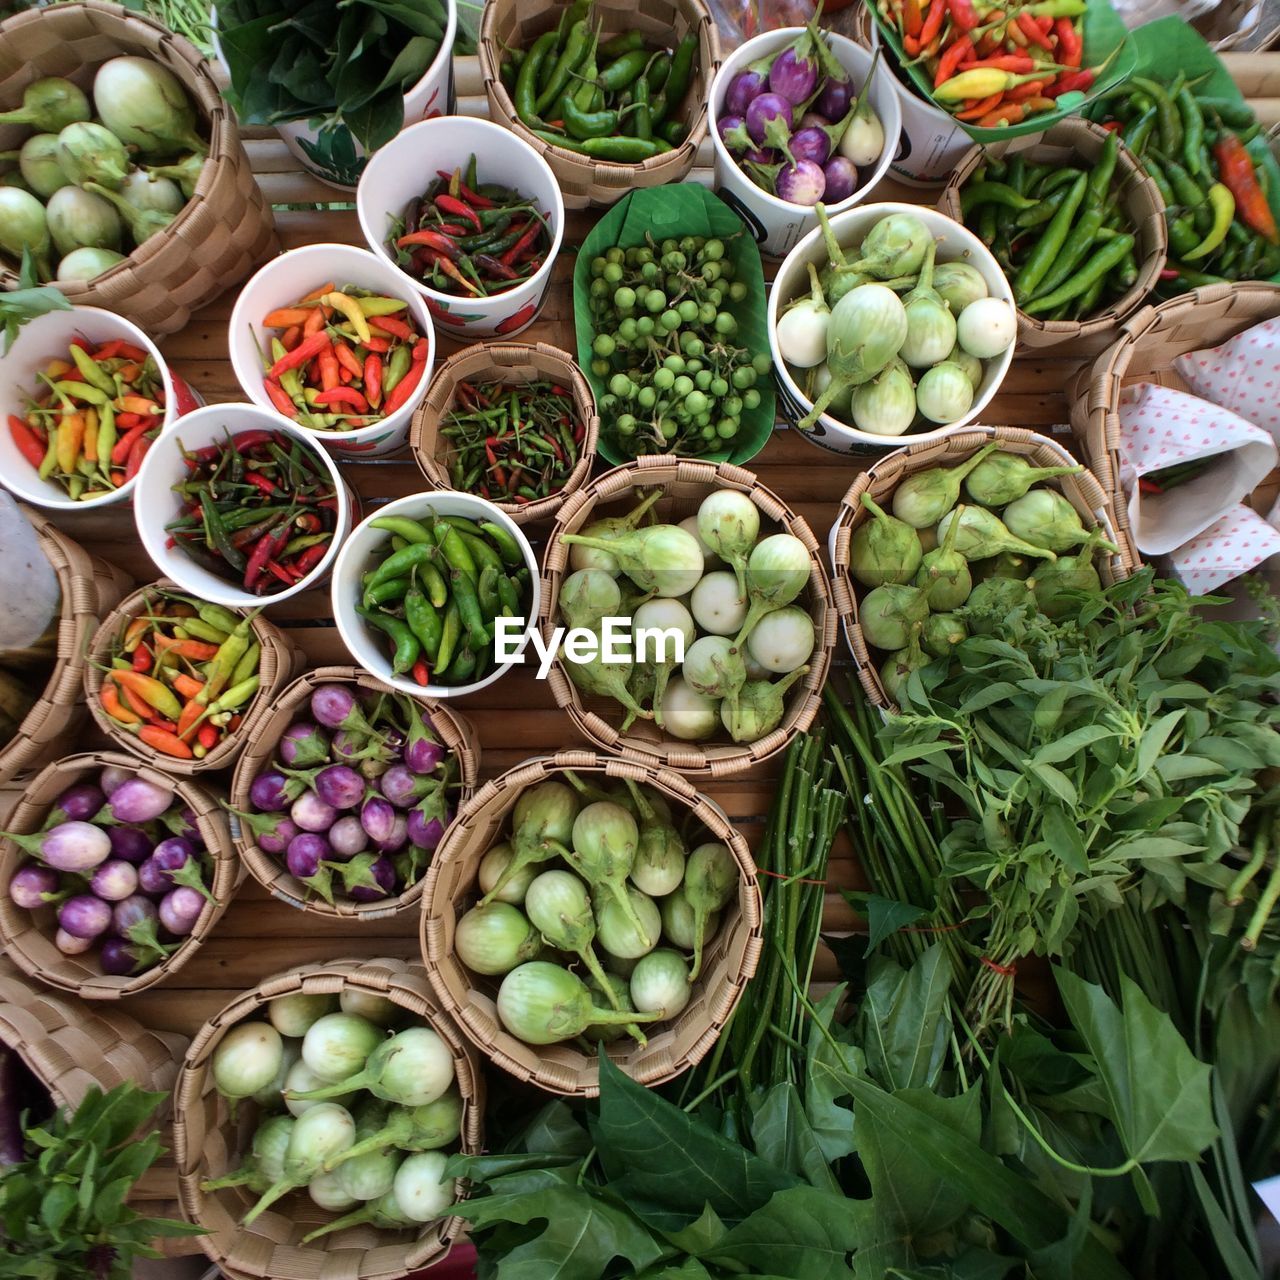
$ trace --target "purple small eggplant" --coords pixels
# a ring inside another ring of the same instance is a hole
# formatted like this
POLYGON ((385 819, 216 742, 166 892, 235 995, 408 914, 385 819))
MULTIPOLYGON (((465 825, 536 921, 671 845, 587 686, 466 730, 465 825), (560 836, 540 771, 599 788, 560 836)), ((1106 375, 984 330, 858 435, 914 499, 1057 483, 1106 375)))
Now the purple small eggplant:
POLYGON ((128 898, 137 892, 139 884, 139 876, 137 868, 131 863, 121 859, 110 859, 99 866, 94 872, 90 880, 90 888, 94 894, 108 902, 115 903, 128 898))
POLYGON ((109 801, 112 816, 119 822, 130 823, 142 823, 158 818, 167 811, 173 801, 172 790, 138 777, 134 777, 125 782, 112 792, 109 801))
POLYGON ((853 103, 855 96, 851 82, 847 79, 841 79, 829 75, 813 103, 813 110, 824 118, 824 122, 834 122, 842 119, 849 111, 853 103))
POLYGON ((104 767, 99 779, 99 785, 104 794, 109 798, 113 796, 115 791, 134 776, 132 772, 120 766, 112 765, 104 767))
POLYGON ((766 90, 768 83, 767 74, 762 70, 748 68, 734 76, 727 89, 722 111, 731 115, 743 116, 752 101, 766 90))
POLYGON ((774 60, 769 70, 768 85, 770 91, 795 105, 806 102, 813 94, 817 86, 819 70, 816 58, 805 57, 793 45, 784 49, 774 60))
POLYGON ((114 937, 106 940, 103 944, 98 957, 103 973, 112 976, 130 976, 140 971, 143 966, 143 957, 140 949, 124 938, 114 937))
POLYGON ((63 822, 45 832, 33 835, 24 835, 8 833, 8 837, 24 851, 42 860, 56 870, 70 872, 87 872, 104 862, 111 852, 111 841, 103 828, 81 821, 63 822))
POLYGON ((779 171, 775 180, 775 194, 781 199, 794 204, 811 207, 823 199, 825 188, 825 176, 822 168, 811 160, 800 160, 794 165, 784 165, 779 171))
POLYGON ((292 839, 301 831, 290 818, 282 817, 274 822, 272 830, 259 833, 256 838, 260 849, 264 852, 276 855, 283 853, 292 839))
POLYGON ((290 841, 286 854, 286 865, 290 873, 300 879, 306 879, 317 874, 320 869, 320 864, 330 856, 331 850, 328 840, 322 835, 305 831, 290 841))
POLYGON ((746 112, 745 119, 748 132, 752 140, 758 145, 765 143, 767 127, 772 120, 779 120, 785 129, 789 131, 792 121, 792 103, 787 99, 774 92, 767 92, 761 94, 752 101, 746 112))
POLYGON ((750 163, 765 166, 770 166, 778 163, 778 153, 772 149, 759 147, 746 152, 741 157, 742 163, 750 163))
POLYGON ((390 767, 380 778, 379 787, 385 797, 398 808, 407 808, 435 789, 439 784, 437 780, 427 778, 415 773, 402 763, 390 767))
POLYGON ((51 817, 58 821, 80 820, 87 821, 100 811, 106 801, 106 795, 100 787, 91 783, 78 783, 65 790, 56 800, 51 817))
POLYGON ((155 849, 151 856, 138 867, 138 884, 143 892, 154 896, 165 892, 174 886, 173 873, 183 867, 195 854, 194 846, 184 838, 175 836, 162 841, 155 849))
POLYGON ((350 688, 340 684, 318 685, 313 691, 310 702, 311 715, 324 727, 337 730, 346 729, 361 732, 371 739, 380 742, 384 740, 384 735, 369 723, 362 708, 350 688))
POLYGON ((369 872, 377 883, 377 887, 367 884, 352 885, 348 891, 349 898, 357 902, 375 902, 393 894, 397 887, 397 878, 394 866, 386 856, 375 859, 369 866, 369 872))
POLYGON ((278 746, 279 757, 289 767, 302 768, 324 763, 329 759, 330 739, 317 725, 303 720, 289 726, 281 736, 278 746))
POLYGON ((424 722, 416 702, 412 699, 404 699, 410 723, 403 750, 403 763, 413 774, 424 775, 432 773, 445 757, 444 747, 437 741, 424 722))
POLYGON ((92 894, 79 894, 63 902, 58 909, 58 922, 61 929, 72 936, 84 939, 95 939, 111 928, 112 910, 110 905, 92 894))
POLYGON ((334 855, 342 860, 356 856, 369 846, 369 836, 356 815, 347 815, 338 819, 328 831, 327 836, 334 855))
POLYGON ((135 864, 141 863, 152 853, 155 842, 143 829, 126 825, 115 825, 106 830, 111 844, 111 856, 135 864))
POLYGON ((85 953, 92 947, 94 942, 94 938, 83 938, 70 933, 60 926, 56 931, 54 937, 54 944, 61 953, 67 955, 77 955, 85 953))
POLYGON ((290 817, 303 832, 326 832, 336 819, 338 811, 313 791, 306 791, 295 800, 290 809, 290 817))
POLYGON ((407 820, 406 835, 409 843, 432 852, 439 844, 445 830, 445 823, 435 816, 428 818, 417 808, 409 811, 407 820))
POLYGON ((148 921, 156 921, 158 917, 157 907, 151 899, 140 894, 136 894, 114 904, 112 911, 111 929, 113 933, 122 937, 127 937, 130 931, 148 921))
POLYGON ((9 883, 8 892, 14 904, 26 910, 35 910, 47 904, 46 895, 57 895, 60 885, 59 876, 53 869, 30 862, 15 872, 9 883))
POLYGON ((390 839, 394 831, 397 817, 396 810, 389 801, 382 797, 372 796, 362 805, 359 816, 362 827, 372 840, 379 843, 390 839))
POLYGON ((363 800, 366 792, 366 783, 362 776, 348 765, 334 764, 323 769, 317 774, 314 782, 315 792, 323 802, 337 810, 352 809, 363 800))
POLYGON ((808 160, 820 166, 824 165, 829 158, 832 144, 826 132, 821 128, 814 126, 799 129, 792 136, 788 144, 792 155, 796 161, 808 160))
POLYGON ((177 937, 184 937, 192 932, 204 907, 205 899, 196 889, 184 885, 176 887, 161 900, 158 907, 159 922, 167 931, 177 937))
POLYGON ((822 198, 828 206, 841 202, 852 196, 857 189, 858 181, 857 168, 847 158, 837 155, 828 160, 824 166, 825 189, 822 198))
POLYGON ((391 831, 384 839, 372 839, 373 846, 383 853, 393 853, 400 849, 407 841, 407 816, 401 811, 395 815, 391 831))
POLYGON ((249 798, 254 808, 260 812, 276 812, 286 809, 289 804, 287 789, 288 779, 277 770, 267 769, 257 775, 250 786, 249 798))

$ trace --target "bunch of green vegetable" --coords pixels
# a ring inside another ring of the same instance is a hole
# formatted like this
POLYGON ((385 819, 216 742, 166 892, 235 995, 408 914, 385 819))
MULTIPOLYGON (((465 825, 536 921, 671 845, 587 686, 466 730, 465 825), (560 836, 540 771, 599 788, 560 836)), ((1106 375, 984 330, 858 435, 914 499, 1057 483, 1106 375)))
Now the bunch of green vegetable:
POLYGON ((549 779, 525 791, 515 803, 508 836, 487 851, 478 867, 479 900, 457 920, 454 943, 459 960, 476 974, 502 979, 497 992, 498 1018, 511 1034, 533 1046, 579 1039, 589 1050, 627 1034, 645 1044, 644 1026, 678 1017, 691 998, 707 946, 717 935, 721 911, 737 897, 741 872, 727 846, 701 838, 706 832, 677 829, 670 808, 659 793, 631 782, 605 790, 566 770, 562 780, 549 779), (564 966, 581 963, 585 980, 564 966))
POLYGON ((568 564, 574 571, 563 580, 558 597, 559 611, 568 627, 592 629, 602 641, 595 656, 579 662, 566 648, 559 656, 570 679, 586 693, 615 699, 625 710, 624 731, 637 719, 651 720, 660 731, 680 740, 705 741, 726 733, 736 743, 752 743, 772 733, 784 719, 786 692, 807 673, 817 639, 812 619, 799 602, 810 581, 813 565, 803 541, 786 532, 761 535, 760 510, 747 494, 728 488, 714 490, 680 524, 641 523, 664 492, 655 488, 626 516, 604 516, 560 538, 571 547, 568 564), (630 619, 632 636, 629 658, 609 661, 602 640, 606 618, 630 619))
POLYGON ((404 96, 423 76, 440 50, 447 20, 445 0, 420 0, 410 5, 399 0, 315 0, 300 7, 288 0, 225 0, 216 7, 216 38, 231 79, 229 95, 243 123, 273 125, 291 121, 325 120, 313 157, 345 182, 354 183, 364 162, 356 153, 353 140, 370 153, 391 140, 404 125, 404 96))
POLYGON ((838 241, 822 204, 816 206, 828 260, 821 270, 809 263, 807 289, 780 309, 775 342, 792 378, 813 403, 798 425, 807 429, 825 412, 870 434, 896 436, 913 429, 955 422, 967 415, 985 376, 984 362, 1002 355, 1016 340, 1016 317, 1008 303, 990 296, 984 276, 964 260, 937 262, 937 244, 923 221, 912 213, 895 213, 878 220, 850 258, 838 241))
POLYGON ((539 36, 529 49, 508 49, 499 70, 520 122, 550 145, 598 159, 618 163, 640 163, 682 144, 690 131, 680 114, 695 72, 699 45, 695 31, 686 35, 672 48, 655 44, 636 28, 606 38, 591 0, 574 0, 561 11, 557 25, 539 36))
POLYGON ((142 1217, 125 1203, 136 1182, 163 1153, 156 1129, 140 1134, 166 1096, 125 1083, 105 1094, 91 1086, 72 1113, 59 1113, 46 1123, 26 1130, 20 1159, 0 1163, 0 1277, 82 1277, 86 1280, 129 1280, 134 1259, 162 1257, 154 1245, 159 1238, 199 1235, 202 1229, 175 1220, 142 1217))
POLYGON ((628 248, 612 247, 590 262, 589 304, 593 331, 591 373, 609 383, 598 403, 606 429, 620 451, 631 456, 653 453, 698 455, 716 451, 738 434, 742 414, 759 406, 762 395, 756 384, 772 369, 768 354, 753 355, 735 343, 741 312, 735 313, 749 293, 726 253, 726 237, 687 236, 658 241, 647 235, 645 244, 628 248))
POLYGON ((448 1214, 457 1194, 453 1178, 446 1176, 444 1150, 458 1143, 464 1106, 456 1085, 452 1051, 444 1039, 428 1026, 406 1020, 404 1010, 385 998, 348 985, 337 996, 300 992, 267 1001, 266 1017, 247 1019, 230 1027, 215 1047, 209 1066, 216 1089, 235 1104, 252 1100, 259 1119, 242 1166, 203 1182, 204 1192, 243 1186, 259 1198, 241 1220, 247 1226, 276 1201, 295 1190, 305 1189, 315 1207, 339 1215, 307 1234, 303 1244, 361 1222, 394 1231, 415 1230, 448 1214))
POLYGON ((1058 619, 1078 609, 1102 589, 1094 558, 1099 550, 1116 551, 1099 527, 1087 532, 1075 507, 1056 489, 1039 482, 1084 470, 1078 465, 1039 467, 991 442, 957 465, 939 466, 910 474, 893 489, 891 515, 865 491, 860 500, 868 515, 854 531, 849 551, 851 575, 866 590, 858 602, 858 621, 867 644, 888 654, 879 671, 887 696, 898 701, 911 676, 935 658, 946 657, 972 633, 1000 636, 1005 614, 1023 608, 1058 619))
POLYGON ((18 165, 0 180, 0 251, 18 263, 28 254, 41 281, 56 278, 60 283, 89 281, 125 258, 122 250, 138 246, 173 222, 195 191, 208 149, 198 133, 195 107, 177 77, 151 59, 123 55, 103 63, 95 73, 91 100, 71 81, 53 76, 37 80, 25 88, 21 107, 0 115, 0 123, 29 126, 33 131, 19 150, 5 154, 4 159, 18 165))
POLYGON ((1009 272, 1018 306, 1025 314, 1049 320, 1084 320, 1102 311, 1133 287, 1138 277, 1135 229, 1123 202, 1124 183, 1116 178, 1116 164, 1120 143, 1116 133, 1109 133, 1098 157, 1091 163, 1028 163, 1020 153, 1007 159, 986 157, 960 191, 964 220, 1009 272))

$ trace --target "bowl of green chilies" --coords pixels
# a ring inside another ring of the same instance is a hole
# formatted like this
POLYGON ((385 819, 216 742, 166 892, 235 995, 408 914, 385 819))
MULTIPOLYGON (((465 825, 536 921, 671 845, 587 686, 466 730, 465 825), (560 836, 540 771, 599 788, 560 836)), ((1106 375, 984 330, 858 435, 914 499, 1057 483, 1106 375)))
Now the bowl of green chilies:
POLYGON ((387 503, 357 525, 337 556, 331 586, 333 616, 340 635, 356 663, 382 681, 407 694, 440 698, 464 696, 489 686, 519 661, 537 617, 540 597, 537 561, 528 540, 509 516, 492 503, 471 494, 447 491, 409 495, 387 503), (515 659, 499 657, 504 632, 515 659))
POLYGON ((1074 117, 1054 125, 1029 149, 998 157, 977 146, 963 159, 947 188, 940 208, 974 232, 990 249, 1006 273, 1016 297, 1019 347, 1041 349, 1070 345, 1072 355, 1096 355, 1114 340, 1118 326, 1139 308, 1157 284, 1166 262, 1167 238, 1164 201, 1155 183, 1139 166, 1118 133, 1074 117))
POLYGON ((134 510, 139 537, 159 572, 186 592, 212 603, 244 609, 275 603, 319 585, 326 578, 358 512, 357 502, 328 454, 316 442, 314 435, 253 404, 218 404, 198 409, 159 438, 142 462, 134 510))

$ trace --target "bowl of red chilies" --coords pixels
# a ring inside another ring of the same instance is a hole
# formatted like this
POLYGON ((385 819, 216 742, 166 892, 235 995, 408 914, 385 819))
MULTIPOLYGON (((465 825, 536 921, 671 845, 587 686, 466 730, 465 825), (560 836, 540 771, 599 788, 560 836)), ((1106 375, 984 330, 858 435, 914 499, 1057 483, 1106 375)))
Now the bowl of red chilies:
POLYGON ((533 321, 544 302, 564 230, 564 201, 552 170, 533 148, 507 129, 482 119, 448 116, 422 122, 407 129, 370 159, 357 189, 357 210, 365 240, 382 261, 425 301, 435 323, 468 337, 517 334, 533 321))
POLYGON ((140 472, 135 518, 140 538, 159 571, 183 590, 201 599, 236 609, 272 603, 319 585, 327 576, 341 543, 352 529, 354 499, 333 462, 311 433, 285 422, 280 416, 245 403, 207 406, 184 418, 149 453, 140 472))
POLYGON ((287 252, 264 265, 241 290, 230 319, 229 349, 236 376, 249 399, 319 437, 327 450, 350 456, 372 456, 394 452, 404 445, 411 415, 424 396, 431 376, 435 348, 434 331, 426 304, 399 272, 365 249, 341 244, 312 244, 287 252))
POLYGON ((143 457, 174 417, 173 380, 152 341, 128 320, 97 308, 78 307, 37 316, 25 325, 4 356, 0 408, 6 423, 0 434, 0 481, 20 498, 44 508, 73 510, 120 501, 132 492, 143 457))

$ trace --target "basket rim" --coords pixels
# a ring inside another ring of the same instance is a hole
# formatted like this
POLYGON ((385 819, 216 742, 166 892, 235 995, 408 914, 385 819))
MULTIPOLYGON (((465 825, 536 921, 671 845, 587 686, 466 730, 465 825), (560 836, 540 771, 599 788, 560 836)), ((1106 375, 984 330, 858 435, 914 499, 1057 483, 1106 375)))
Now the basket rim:
MULTIPOLYGON (((173 953, 140 974, 119 977, 100 973, 76 982, 49 971, 22 939, 30 932, 38 933, 42 946, 54 947, 51 938, 32 924, 30 912, 15 906, 7 893, 0 893, 0 940, 6 953, 27 975, 57 989, 86 999, 113 1000, 148 989, 166 981, 186 965, 214 928, 231 902, 242 875, 228 826, 216 796, 200 779, 166 774, 140 759, 117 750, 75 753, 53 760, 24 782, 23 791, 8 820, 9 828, 21 834, 30 834, 22 829, 45 818, 51 805, 27 800, 32 791, 46 788, 61 774, 73 771, 78 775, 108 766, 124 767, 136 776, 169 788, 174 796, 193 810, 212 866, 208 889, 215 901, 205 903, 193 929, 173 953)), ((27 859, 13 842, 0 836, 0 874, 6 885, 13 872, 27 859)))
MULTIPOLYGON (((532 354, 557 365, 573 394, 575 407, 585 407, 585 431, 577 462, 562 488, 532 503, 494 502, 495 506, 519 525, 553 518, 567 498, 587 483, 596 460, 601 423, 592 386, 570 353, 545 341, 531 342, 505 341, 476 343, 452 353, 434 372, 425 397, 412 416, 408 440, 411 456, 433 490, 452 490, 452 481, 436 452, 427 450, 428 415, 443 421, 454 405, 458 382, 491 378, 501 382, 512 365, 527 363, 532 354), (471 361, 481 362, 476 374, 463 374, 459 371, 471 361)), ((431 429, 432 443, 440 444, 438 424, 431 429)))
POLYGON ((566 565, 553 563, 562 553, 561 537, 585 506, 593 510, 602 496, 606 502, 619 501, 635 489, 661 487, 671 482, 645 473, 675 471, 671 479, 733 489, 749 495, 764 517, 799 539, 810 553, 810 579, 803 596, 815 625, 815 646, 806 675, 791 690, 783 723, 754 743, 739 744, 717 740, 711 743, 685 742, 665 734, 657 743, 625 733, 585 706, 580 690, 568 677, 558 650, 548 679, 558 705, 566 710, 577 729, 598 749, 647 766, 673 769, 692 776, 723 777, 742 772, 782 751, 796 734, 807 731, 816 716, 835 647, 836 610, 831 582, 818 542, 809 524, 751 471, 737 464, 647 455, 602 473, 565 500, 547 537, 541 566, 542 588, 537 626, 548 640, 557 622, 559 593, 566 565))
MULTIPOLYGON (((230 838, 235 851, 254 879, 275 899, 295 909, 326 918, 367 921, 385 919, 414 908, 422 894, 427 872, 395 898, 362 904, 337 895, 334 907, 316 896, 292 890, 296 882, 279 857, 262 851, 245 825, 238 820, 230 825, 230 838)), ((372 691, 397 696, 399 692, 360 667, 352 666, 318 666, 295 677, 277 691, 256 727, 255 740, 238 756, 230 781, 230 802, 233 809, 250 812, 249 791, 253 776, 274 758, 279 736, 264 733, 270 723, 295 713, 305 697, 319 683, 352 683, 372 691)), ((441 841, 441 846, 477 787, 482 747, 473 725, 445 700, 415 699, 422 707, 425 718, 446 723, 462 744, 452 752, 460 760, 460 780, 454 818, 441 841)))
MULTIPOLYGON (((575 1076, 573 1087, 566 1087, 558 1072, 551 1070, 545 1051, 569 1048, 571 1040, 547 1046, 523 1045, 539 1056, 539 1069, 532 1073, 503 1046, 522 1044, 496 1022, 497 1031, 490 1038, 472 1002, 460 1004, 449 989, 443 966, 456 963, 452 953, 441 954, 431 924, 458 912, 439 882, 454 863, 468 864, 467 885, 473 885, 480 860, 488 850, 471 850, 476 832, 470 822, 494 805, 504 805, 501 826, 523 790, 569 771, 619 780, 627 778, 665 793, 688 809, 714 840, 727 845, 739 867, 738 919, 733 930, 742 935, 742 958, 728 978, 729 995, 718 1026, 713 1019, 681 1056, 665 1055, 650 1069, 634 1073, 612 1052, 608 1056, 639 1083, 653 1088, 699 1062, 721 1033, 755 969, 762 943, 762 902, 758 884, 759 873, 745 839, 716 802, 697 791, 688 778, 666 768, 583 749, 569 749, 527 760, 483 784, 440 846, 428 872, 419 928, 422 961, 437 999, 465 1037, 486 1058, 515 1077, 559 1096, 594 1097, 599 1093, 597 1056, 571 1050, 582 1065, 563 1068, 575 1076)), ((630 1051, 649 1055, 673 1031, 666 1026, 649 1038, 648 1046, 630 1051)), ((695 992, 706 976, 706 969, 695 984, 695 992)))

